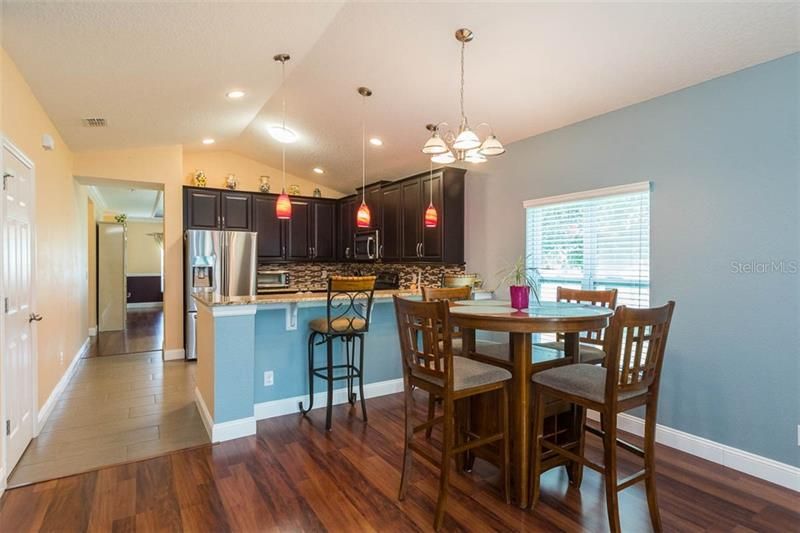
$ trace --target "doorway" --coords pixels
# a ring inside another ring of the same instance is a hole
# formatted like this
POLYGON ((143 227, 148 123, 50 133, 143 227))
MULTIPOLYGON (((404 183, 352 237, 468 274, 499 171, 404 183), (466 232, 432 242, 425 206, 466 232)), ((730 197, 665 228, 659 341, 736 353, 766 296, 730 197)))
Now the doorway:
POLYGON ((2 360, 2 387, 0 403, 4 412, 5 464, 9 470, 15 466, 33 437, 35 420, 36 360, 35 323, 42 319, 34 311, 34 263, 35 235, 33 229, 34 211, 34 165, 27 157, 4 138, 2 151, 3 179, 3 198, 0 216, 2 224, 2 319, 0 323, 2 360))

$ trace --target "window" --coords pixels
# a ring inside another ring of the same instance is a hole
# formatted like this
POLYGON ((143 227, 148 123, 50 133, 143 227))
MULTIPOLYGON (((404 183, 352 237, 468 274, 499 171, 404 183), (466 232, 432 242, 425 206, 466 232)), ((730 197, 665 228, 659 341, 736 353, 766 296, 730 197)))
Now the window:
POLYGON ((618 288, 618 305, 649 307, 649 182, 637 184, 529 201, 524 203, 526 210, 526 251, 528 267, 537 268, 543 300, 555 301, 556 287, 560 286, 593 290, 618 288))

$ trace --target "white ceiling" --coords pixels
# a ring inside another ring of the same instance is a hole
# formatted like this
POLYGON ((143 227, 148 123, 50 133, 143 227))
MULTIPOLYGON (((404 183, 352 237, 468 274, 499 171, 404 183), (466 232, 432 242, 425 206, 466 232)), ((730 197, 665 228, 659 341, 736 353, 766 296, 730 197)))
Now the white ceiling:
POLYGON ((92 185, 90 194, 97 203, 100 210, 107 211, 117 214, 126 214, 130 219, 163 218, 163 194, 161 190, 143 189, 137 189, 126 187, 99 185, 92 185))
POLYGON ((452 124, 458 121, 458 46, 452 32, 463 25, 475 31, 475 40, 466 47, 466 109, 472 124, 488 121, 506 144, 773 59, 800 49, 798 4, 690 4, 511 4, 477 3, 466 4, 332 3, 298 4, 252 3, 157 4, 137 3, 5 3, 2 42, 73 150, 180 143, 197 150, 203 137, 215 137, 216 144, 280 168, 280 148, 264 129, 280 119, 280 67, 270 59, 277 52, 293 54, 287 68, 288 124, 302 137, 287 149, 287 171, 347 192, 360 182, 360 131, 361 99, 355 88, 364 84, 375 91, 367 103, 368 132, 385 140, 382 148, 368 147, 368 180, 399 177, 428 168, 428 161, 418 150, 426 138, 425 123, 445 120, 452 124), (101 115, 110 123, 106 129, 81 128, 80 118, 101 115), (223 94, 235 86, 249 93, 243 101, 229 102, 223 94), (323 176, 311 173, 316 165, 327 170, 323 176))

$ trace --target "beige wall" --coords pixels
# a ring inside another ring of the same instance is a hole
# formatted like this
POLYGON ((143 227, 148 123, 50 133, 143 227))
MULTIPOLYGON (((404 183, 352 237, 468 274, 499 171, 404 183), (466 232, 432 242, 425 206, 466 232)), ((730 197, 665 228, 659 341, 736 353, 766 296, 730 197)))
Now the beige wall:
POLYGON ((164 190, 164 251, 165 263, 164 294, 165 350, 183 350, 182 219, 183 153, 180 145, 154 147, 119 150, 80 152, 74 153, 73 172, 83 183, 123 182, 133 187, 150 186, 164 190))
MULTIPOLYGON (((280 193, 282 179, 281 170, 266 165, 260 162, 229 151, 214 150, 193 152, 184 152, 183 161, 185 184, 192 184, 192 177, 195 170, 199 169, 205 172, 208 182, 207 187, 221 188, 225 186, 225 179, 228 174, 234 173, 239 181, 239 189, 247 191, 257 191, 259 187, 259 177, 263 175, 270 176, 271 192, 280 193)), ((324 197, 337 198, 344 196, 343 192, 318 184, 312 180, 292 175, 287 173, 286 178, 287 188, 293 184, 300 185, 301 195, 312 196, 314 188, 319 187, 324 197)))
POLYGON ((97 297, 97 286, 96 253, 97 249, 96 230, 96 215, 94 202, 88 198, 87 205, 87 247, 88 293, 88 324, 89 328, 96 328, 97 324, 97 311, 96 307, 97 297))
POLYGON ((156 222, 129 221, 127 225, 127 274, 131 275, 142 274, 160 274, 161 264, 161 248, 153 236, 147 234, 158 233, 163 233, 163 223, 156 222))
POLYGON ((36 325, 38 369, 38 406, 43 405, 86 339, 88 328, 88 291, 87 254, 84 246, 88 239, 86 222, 87 198, 85 191, 72 178, 73 155, 63 140, 14 64, 5 52, 0 48, 0 60, 2 64, 2 119, 0 126, 1 132, 35 163, 36 197, 35 213, 37 249, 35 277, 36 293, 36 311, 45 318, 36 325), (41 149, 41 136, 46 133, 55 139, 55 148, 52 152, 41 149))

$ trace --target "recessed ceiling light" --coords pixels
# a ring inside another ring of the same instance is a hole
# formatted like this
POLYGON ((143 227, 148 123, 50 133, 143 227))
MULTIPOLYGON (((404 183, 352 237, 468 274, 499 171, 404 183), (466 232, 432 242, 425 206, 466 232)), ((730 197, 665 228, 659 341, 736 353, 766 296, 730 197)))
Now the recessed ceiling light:
POLYGON ((212 138, 206 138, 202 140, 202 143, 206 145, 210 145, 215 143, 215 140, 212 138))
POLYGON ((369 142, 374 146, 381 146, 383 145, 383 141, 380 139, 376 137, 372 137, 374 138, 370 138, 369 142))
POLYGON ((314 167, 313 170, 314 173, 319 174, 324 174, 324 170, 322 168, 318 167, 314 167))
POLYGON ((280 125, 272 125, 267 128, 269 133, 273 138, 282 143, 294 143, 298 138, 297 134, 288 128, 280 125))
POLYGON ((231 99, 237 99, 241 98, 245 96, 244 92, 240 90, 233 90, 227 93, 226 92, 226 96, 231 99))

